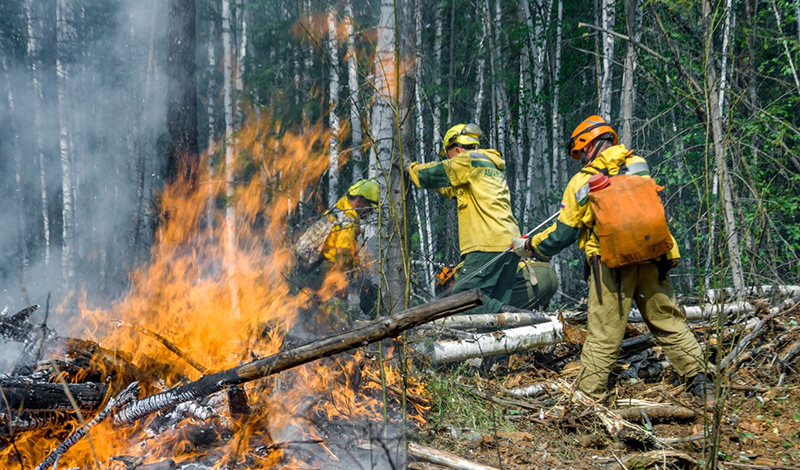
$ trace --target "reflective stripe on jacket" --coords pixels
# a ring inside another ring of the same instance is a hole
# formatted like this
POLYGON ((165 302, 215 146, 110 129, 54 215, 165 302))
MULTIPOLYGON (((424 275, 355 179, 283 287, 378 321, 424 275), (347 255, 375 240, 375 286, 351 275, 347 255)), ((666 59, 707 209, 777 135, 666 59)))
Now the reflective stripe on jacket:
MULTIPOLYGON (((599 241, 591 229, 594 225, 594 217, 588 200, 589 190, 588 180, 599 170, 607 170, 610 175, 617 175, 623 165, 627 167, 627 174, 650 177, 649 167, 644 159, 634 155, 623 145, 616 145, 605 150, 582 170, 573 176, 566 188, 562 197, 560 213, 555 223, 545 230, 534 235, 531 239, 531 246, 542 254, 549 256, 553 256, 577 241, 588 259, 594 254, 601 255, 599 241)), ((678 246, 673 238, 673 247, 667 255, 667 259, 676 260, 680 258, 678 246)))
POLYGON ((512 213, 510 201, 510 193, 506 180, 505 163, 498 151, 491 149, 477 149, 465 151, 450 159, 422 164, 413 162, 409 167, 409 175, 415 185, 422 188, 434 189, 447 197, 457 199, 458 208, 459 242, 462 256, 473 251, 501 252, 508 248, 512 238, 521 236, 518 224, 512 213))

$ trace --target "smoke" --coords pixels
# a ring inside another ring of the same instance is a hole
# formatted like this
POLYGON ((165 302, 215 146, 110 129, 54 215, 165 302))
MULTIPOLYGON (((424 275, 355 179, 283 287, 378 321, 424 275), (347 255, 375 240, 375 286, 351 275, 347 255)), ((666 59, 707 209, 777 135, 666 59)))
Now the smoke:
MULTIPOLYGON (((54 306, 66 301, 73 292, 85 291, 88 299, 111 299, 125 287, 132 257, 129 247, 136 201, 136 173, 143 109, 147 114, 145 154, 145 206, 153 206, 152 193, 160 187, 163 168, 163 149, 159 145, 165 131, 165 55, 166 3, 153 0, 138 2, 89 0, 58 2, 68 9, 62 16, 72 19, 64 34, 57 34, 56 0, 45 2, 3 2, 0 35, 0 50, 8 70, 0 79, 3 104, 0 108, 0 182, 6 201, 0 208, 0 288, 4 303, 14 312, 29 303, 43 303, 48 292, 52 292, 54 306), (72 198, 72 236, 68 240, 73 261, 72 285, 67 286, 61 272, 64 219, 64 184, 68 185, 72 198), (155 34, 154 65, 148 102, 144 103, 147 63, 151 30, 155 34), (57 59, 63 67, 65 78, 60 91, 57 73, 57 59), (41 100, 35 96, 34 66, 41 91, 41 100), (49 260, 47 254, 45 214, 49 228, 49 260), (64 183, 64 166, 69 166, 70 180, 64 183), (43 213, 42 186, 48 202, 43 213), (9 107, 8 92, 13 96, 15 108, 9 107), (67 162, 62 162, 62 150, 67 151, 67 162), (68 137, 60 142, 62 128, 68 137), (63 101, 59 110, 59 90, 63 101)), ((141 240, 152 239, 151 218, 144 216, 141 240)))

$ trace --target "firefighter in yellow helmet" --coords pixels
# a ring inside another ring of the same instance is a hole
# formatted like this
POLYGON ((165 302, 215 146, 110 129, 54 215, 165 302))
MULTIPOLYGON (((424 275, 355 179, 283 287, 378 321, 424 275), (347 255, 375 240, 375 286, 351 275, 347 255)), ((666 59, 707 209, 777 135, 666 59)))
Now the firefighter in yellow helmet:
POLYGON ((581 161, 583 168, 571 178, 562 197, 560 214, 553 225, 529 238, 516 238, 512 243, 519 256, 548 259, 576 241, 585 254, 589 268, 588 333, 582 352, 579 390, 596 399, 606 395, 608 376, 618 356, 631 304, 634 300, 649 328, 679 374, 686 378, 693 394, 706 397, 707 405, 713 404, 713 387, 707 377, 703 353, 679 308, 667 272, 678 263, 679 256, 678 247, 669 233, 661 204, 646 161, 619 143, 615 130, 600 116, 590 116, 574 130, 568 143, 570 157, 581 161), (624 198, 631 191, 639 191, 654 202, 641 211, 640 199, 624 198), (655 234, 663 224, 661 241, 651 243, 650 234, 637 239, 640 230, 647 232, 651 223, 655 234), (608 215, 608 206, 604 203, 620 209, 608 215), (619 231, 620 221, 629 224, 625 230, 619 231), (652 211, 661 213, 652 218, 652 211))
POLYGON ((508 248, 511 239, 520 235, 518 224, 511 211, 510 194, 506 179, 505 161, 496 149, 479 149, 481 130, 476 124, 459 124, 450 128, 444 135, 440 156, 447 157, 441 161, 422 164, 416 162, 409 164, 408 171, 411 180, 417 187, 433 189, 449 198, 457 200, 460 250, 464 264, 452 292, 456 293, 478 287, 485 293, 485 304, 470 311, 470 313, 493 313, 519 310, 509 305, 519 257, 510 251, 489 263, 508 248))
POLYGON ((367 252, 361 240, 361 217, 369 213, 378 204, 379 192, 378 184, 371 180, 360 180, 351 186, 343 197, 300 237, 295 245, 294 252, 298 268, 302 271, 309 273, 321 266, 328 268, 335 265, 347 270, 364 267, 367 263, 367 252))

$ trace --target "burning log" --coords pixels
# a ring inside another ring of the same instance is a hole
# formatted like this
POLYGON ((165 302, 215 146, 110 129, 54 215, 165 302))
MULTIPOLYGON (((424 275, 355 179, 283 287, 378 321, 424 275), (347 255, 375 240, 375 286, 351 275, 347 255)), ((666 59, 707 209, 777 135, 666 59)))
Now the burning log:
POLYGON ((180 403, 207 396, 231 386, 255 380, 360 346, 395 336, 401 332, 419 325, 481 305, 483 301, 483 294, 476 289, 406 310, 390 316, 373 321, 353 330, 304 345, 292 350, 286 351, 214 374, 203 376, 198 380, 126 405, 116 416, 115 420, 118 424, 129 425, 152 413, 173 407, 180 403))
POLYGON ((74 445, 92 428, 104 420, 111 414, 127 403, 135 399, 139 392, 139 386, 137 382, 133 382, 115 397, 109 400, 104 409, 97 414, 94 418, 78 429, 69 436, 33 470, 45 470, 56 463, 61 456, 70 448, 74 445))
POLYGON ((38 310, 39 304, 34 304, 10 316, 4 315, 0 315, 0 338, 14 341, 25 342, 29 337, 31 330, 28 320, 31 314, 38 310))
POLYGON ((545 314, 534 312, 528 313, 507 313, 485 314, 463 315, 453 316, 432 322, 435 325, 457 329, 467 329, 474 328, 479 329, 508 327, 506 328, 521 327, 550 322, 553 318, 545 314))
POLYGON ((58 425, 68 420, 68 414, 61 412, 45 412, 41 413, 25 413, 18 416, 14 416, 10 421, 0 421, 0 437, 9 437, 15 433, 50 427, 58 425))
POLYGON ((477 357, 482 357, 514 352, 554 344, 564 341, 564 325, 559 321, 553 320, 549 322, 532 326, 508 329, 490 333, 475 335, 475 341, 465 340, 439 341, 426 345, 420 345, 421 352, 429 357, 431 363, 435 365, 461 361, 477 357))
MULTIPOLYGON (((19 410, 32 411, 54 411, 73 410, 73 406, 70 401, 62 384, 39 381, 27 377, 0 375, 0 391, 5 398, 0 404, 0 412, 7 408, 15 411, 19 410)), ((88 383, 81 384, 67 384, 70 393, 80 409, 94 410, 100 406, 107 392, 108 387, 104 384, 88 383)))

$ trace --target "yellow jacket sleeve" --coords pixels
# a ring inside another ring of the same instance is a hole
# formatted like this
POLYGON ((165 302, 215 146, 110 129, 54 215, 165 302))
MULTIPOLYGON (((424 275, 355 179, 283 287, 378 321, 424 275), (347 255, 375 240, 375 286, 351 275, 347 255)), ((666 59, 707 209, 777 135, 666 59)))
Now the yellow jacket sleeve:
POLYGON ((408 169, 411 180, 417 187, 431 189, 446 188, 463 185, 468 183, 473 173, 472 161, 469 152, 462 152, 462 153, 450 159, 437 162, 432 162, 421 164, 416 162, 410 164, 408 169))

